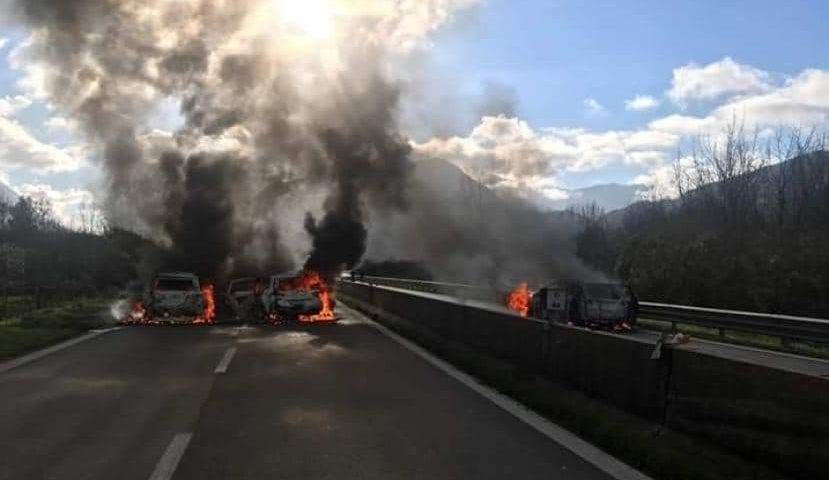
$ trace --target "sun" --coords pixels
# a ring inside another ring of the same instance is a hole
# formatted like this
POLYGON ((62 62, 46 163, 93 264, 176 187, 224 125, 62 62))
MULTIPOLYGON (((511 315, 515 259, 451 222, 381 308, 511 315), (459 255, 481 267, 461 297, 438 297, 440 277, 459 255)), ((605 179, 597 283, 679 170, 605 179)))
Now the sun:
POLYGON ((330 0, 271 0, 272 5, 281 20, 287 27, 313 39, 321 40, 330 37, 333 31, 334 23, 332 6, 330 0))

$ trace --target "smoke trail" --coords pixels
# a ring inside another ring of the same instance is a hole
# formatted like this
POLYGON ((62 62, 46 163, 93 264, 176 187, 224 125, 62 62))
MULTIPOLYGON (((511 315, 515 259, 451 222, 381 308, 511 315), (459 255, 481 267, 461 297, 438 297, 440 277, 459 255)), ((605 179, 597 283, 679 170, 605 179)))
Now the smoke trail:
POLYGON ((329 0, 320 11, 304 11, 312 6, 279 0, 15 0, 16 14, 31 30, 31 38, 19 57, 29 81, 63 114, 74 120, 94 147, 105 178, 105 208, 111 223, 138 231, 168 246, 173 255, 168 263, 209 276, 222 276, 241 269, 276 270, 298 263, 308 251, 308 245, 286 244, 281 233, 290 229, 285 220, 297 208, 309 209, 304 226, 312 245, 305 266, 329 272, 356 264, 366 250, 367 209, 404 209, 410 147, 397 126, 400 87, 389 75, 389 57, 420 45, 429 33, 450 20, 455 11, 473 4, 477 0, 434 0, 415 5, 406 2, 329 0), (161 104, 178 103, 181 127, 173 132, 159 132, 154 126, 161 104), (312 199, 324 197, 321 214, 312 199))

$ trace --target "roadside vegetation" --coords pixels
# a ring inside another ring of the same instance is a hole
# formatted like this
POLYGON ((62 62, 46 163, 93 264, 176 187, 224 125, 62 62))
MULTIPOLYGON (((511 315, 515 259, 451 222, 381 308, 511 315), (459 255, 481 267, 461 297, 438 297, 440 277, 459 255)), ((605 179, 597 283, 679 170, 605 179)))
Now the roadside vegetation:
MULTIPOLYGON (((101 328, 113 325, 115 320, 109 314, 109 300, 103 296, 96 298, 83 298, 62 302, 58 305, 31 310, 21 309, 8 310, 6 315, 0 323, 0 361, 5 360, 77 335, 94 328, 101 328)), ((11 305, 26 303, 25 299, 18 297, 12 297, 11 305)))
POLYGON ((641 299, 668 303, 829 318, 829 297, 826 293, 829 277, 829 160, 825 137, 816 132, 791 129, 770 133, 748 133, 736 121, 721 135, 698 138, 687 152, 679 152, 673 171, 673 183, 678 197, 644 201, 609 214, 594 206, 587 206, 569 211, 583 224, 576 243, 579 256, 593 267, 615 276, 632 285, 641 299))
POLYGON ((145 240, 123 230, 111 229, 96 221, 80 231, 66 228, 56 221, 47 203, 22 196, 14 205, 0 204, 0 360, 4 360, 93 329, 113 323, 108 306, 129 283, 136 278, 139 252, 145 248, 150 248, 145 240))

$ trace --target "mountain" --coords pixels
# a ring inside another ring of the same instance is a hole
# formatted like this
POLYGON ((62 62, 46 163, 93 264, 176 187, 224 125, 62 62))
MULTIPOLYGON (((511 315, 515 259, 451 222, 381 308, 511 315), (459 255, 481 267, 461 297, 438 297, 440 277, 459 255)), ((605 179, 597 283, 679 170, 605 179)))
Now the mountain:
POLYGON ((567 190, 568 198, 559 200, 547 200, 543 206, 552 210, 563 210, 572 207, 594 204, 607 212, 624 208, 642 199, 647 187, 637 184, 625 185, 614 183, 596 185, 579 189, 567 190))
MULTIPOLYGON (((767 165, 747 174, 746 179, 756 186, 756 199, 761 211, 768 211, 778 207, 781 202, 789 206, 806 201, 807 193, 829 182, 829 151, 817 151, 810 154, 806 154, 775 164, 767 165)), ((681 203, 680 199, 672 198, 653 201, 645 200, 640 197, 623 207, 615 209, 606 209, 606 219, 610 225, 616 227, 620 226, 626 214, 636 215, 656 208, 669 212, 679 207, 681 203)), ((714 182, 686 193, 689 200, 708 194, 717 195, 720 190, 728 186, 718 182, 714 182)), ((816 202, 824 201, 811 198, 807 203, 809 208, 814 207, 816 202)))
POLYGON ((7 185, 0 181, 0 203, 3 203, 11 205, 17 202, 19 195, 7 185))

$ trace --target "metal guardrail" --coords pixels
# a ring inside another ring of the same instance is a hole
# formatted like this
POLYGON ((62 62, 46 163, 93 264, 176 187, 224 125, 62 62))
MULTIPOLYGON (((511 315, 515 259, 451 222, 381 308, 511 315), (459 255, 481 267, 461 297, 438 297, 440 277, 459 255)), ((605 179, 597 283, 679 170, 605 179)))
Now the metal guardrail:
MULTIPOLYGON (((797 340, 815 343, 829 344, 829 320, 805 317, 708 308, 650 302, 640 302, 639 318, 668 323, 676 330, 679 324, 691 325, 718 330, 721 337, 728 331, 760 334, 787 340, 797 340)), ((356 279, 371 283, 405 289, 484 300, 499 301, 506 293, 490 288, 471 285, 384 277, 363 276, 356 279)))
POLYGON ((759 334, 793 340, 798 340, 819 343, 829 343, 829 320, 804 317, 707 308, 649 302, 640 302, 639 317, 646 319, 671 323, 672 329, 677 329, 677 324, 695 325, 706 328, 717 329, 722 337, 726 331, 735 331, 759 334))

